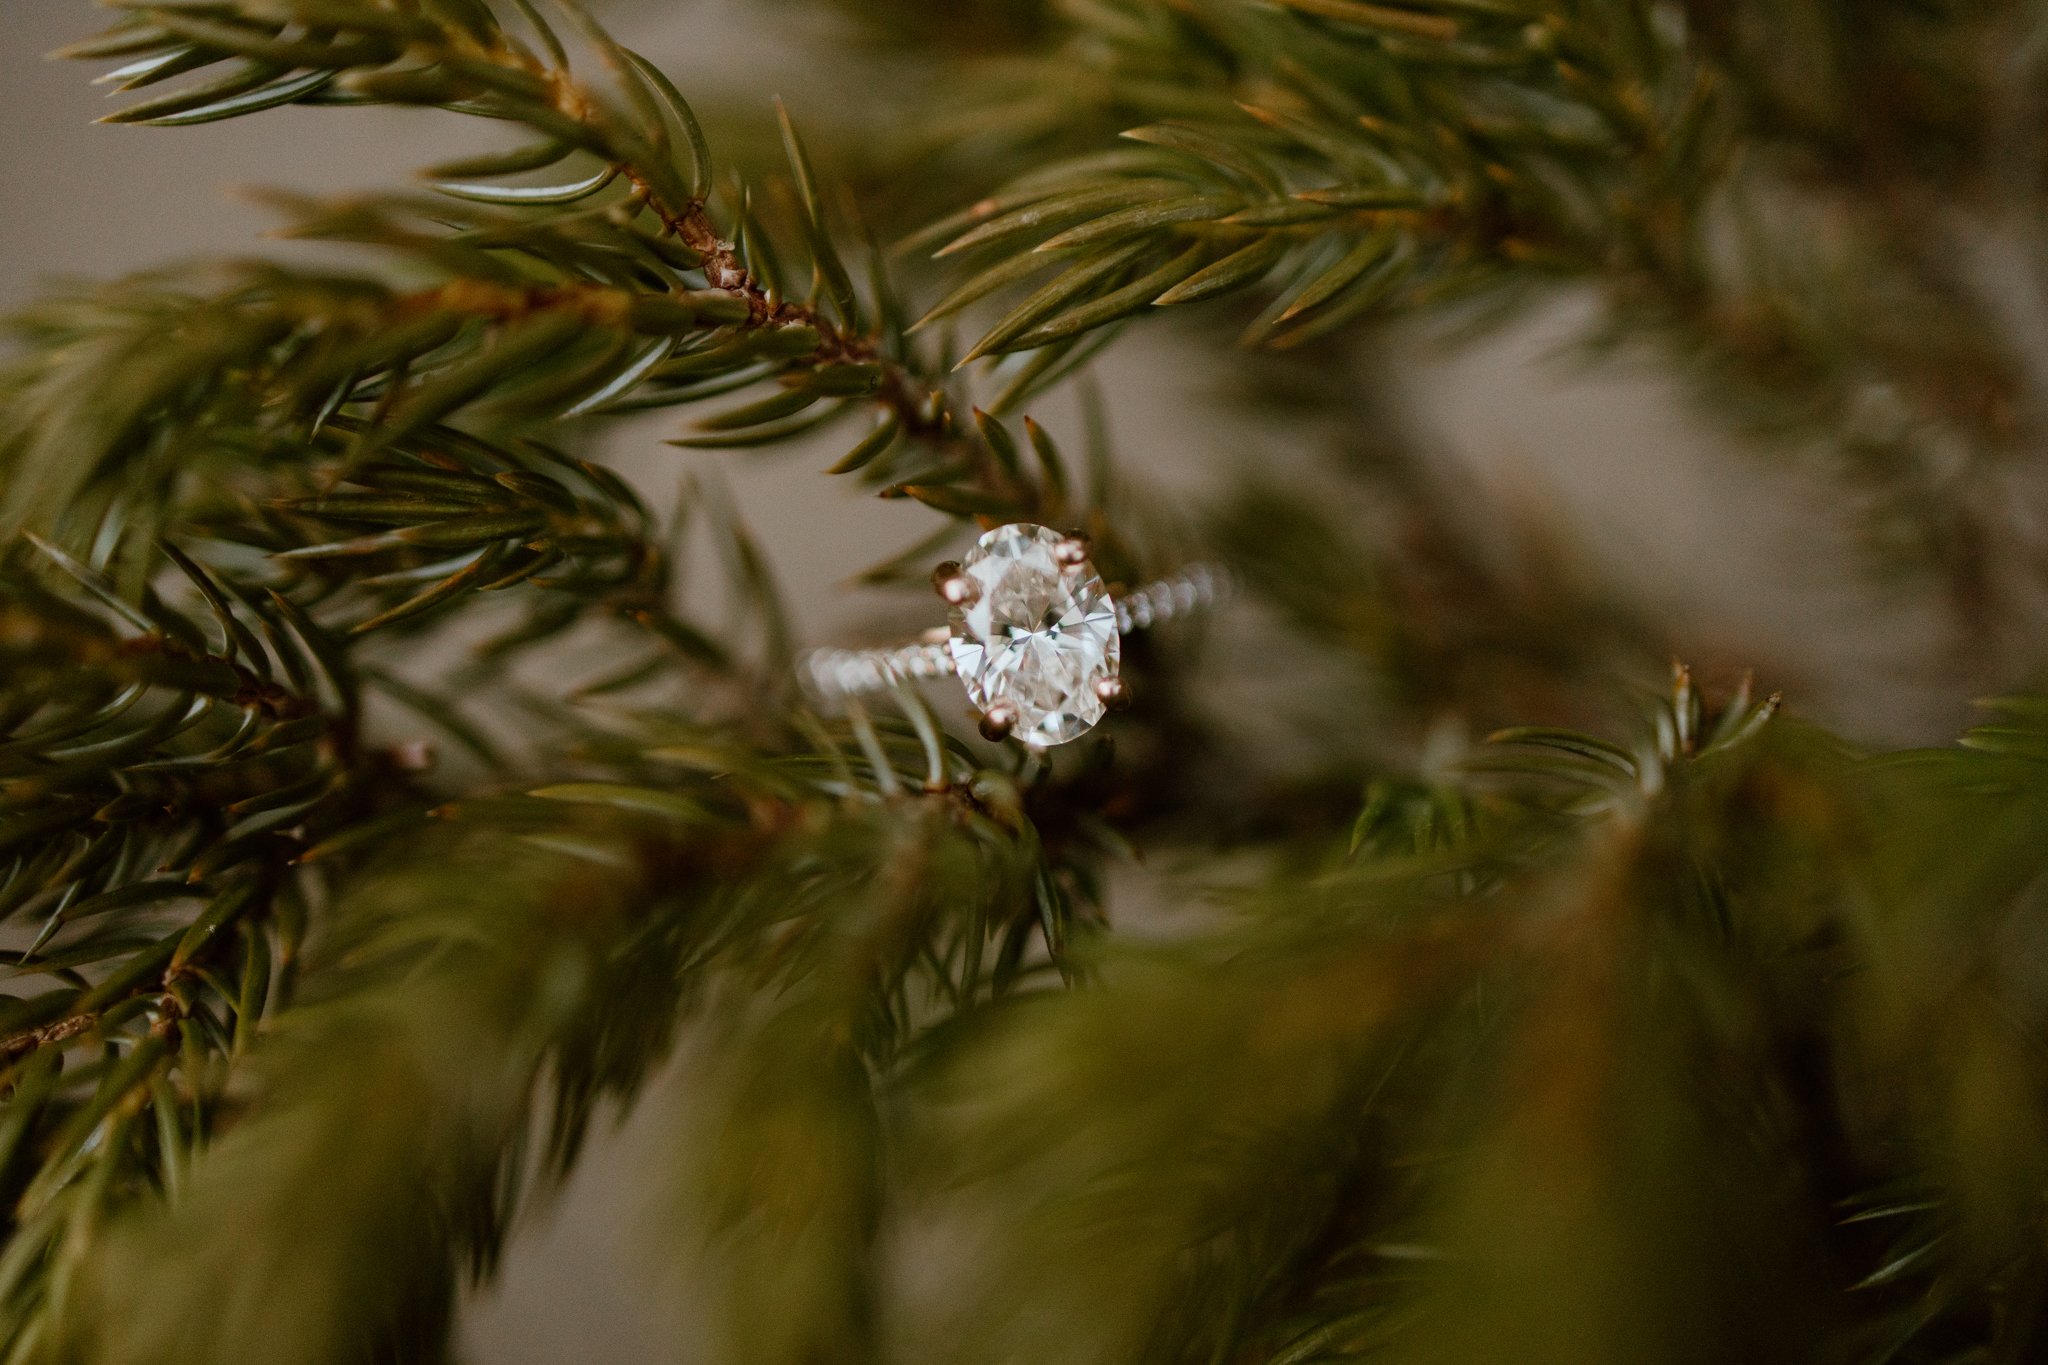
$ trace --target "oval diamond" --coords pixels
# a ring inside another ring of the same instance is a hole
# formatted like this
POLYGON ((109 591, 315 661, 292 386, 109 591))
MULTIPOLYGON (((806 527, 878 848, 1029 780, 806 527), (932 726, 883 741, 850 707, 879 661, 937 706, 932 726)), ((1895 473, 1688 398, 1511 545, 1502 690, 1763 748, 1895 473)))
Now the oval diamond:
POLYGON ((974 585, 969 600, 952 608, 949 653, 971 701, 985 713, 997 707, 1014 713, 1013 734, 1027 744, 1040 747, 1069 742, 1093 728, 1106 709, 1097 685, 1117 674, 1121 650, 1115 608, 1099 575, 1088 561, 1063 567, 1054 551, 1067 538, 1044 526, 1016 523, 984 533, 962 563, 961 571, 974 585))

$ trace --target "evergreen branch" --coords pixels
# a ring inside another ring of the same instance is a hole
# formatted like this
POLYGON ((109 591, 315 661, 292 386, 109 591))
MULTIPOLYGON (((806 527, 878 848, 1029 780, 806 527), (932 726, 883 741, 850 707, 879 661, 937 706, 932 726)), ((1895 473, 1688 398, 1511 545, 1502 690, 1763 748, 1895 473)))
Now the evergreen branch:
POLYGON ((472 837, 458 842, 438 876, 419 868, 363 892, 350 927, 358 960, 342 991, 285 1016, 258 1059, 275 1067, 265 1104, 215 1141, 177 1206, 143 1206, 116 1227, 90 1262, 70 1270, 42 1328, 45 1337, 105 1359, 137 1359, 154 1349, 214 1360, 324 1360, 368 1342, 424 1344, 446 1338, 458 1261, 487 1266, 512 1210, 521 1172, 505 1164, 527 1122, 540 1071, 596 1013, 621 1027, 613 1046, 632 1047, 660 1018, 606 1011, 611 962, 655 901, 627 844, 593 838, 592 854, 614 848, 617 863, 472 837), (214 1252, 172 1258, 182 1269, 154 1276, 148 1312, 109 1316, 91 1307, 122 1284, 124 1266, 157 1259, 156 1247, 186 1241, 188 1220, 231 1217, 249 1238, 240 1249, 209 1240, 214 1252), (582 910, 572 924, 556 911, 571 886, 582 910), (220 1286, 255 1284, 264 1291, 221 1294, 220 1286))
MULTIPOLYGON (((525 14, 549 61, 512 33, 484 5, 462 5, 444 14, 429 6, 382 7, 315 0, 251 0, 199 16, 155 5, 70 54, 90 58, 115 48, 132 57, 138 78, 154 78, 158 64, 177 57, 181 66, 243 59, 259 85, 214 104, 211 85, 187 96, 153 100, 115 117, 148 123, 234 116, 282 102, 343 100, 420 104, 523 123, 546 139, 539 147, 441 168, 443 192, 548 216, 598 195, 616 179, 631 187, 616 231, 628 233, 638 212, 652 217, 665 244, 646 248, 702 275, 707 293, 725 296, 717 315, 732 328, 722 347, 699 351, 685 371, 699 380, 743 373, 743 361, 774 361, 750 379, 782 378, 786 392, 754 409, 725 414, 709 429, 735 433, 729 441, 782 439, 791 432, 768 424, 829 398, 833 409, 867 398, 887 414, 893 431, 925 445, 949 444, 944 395, 888 349, 883 334, 867 331, 814 190, 805 189, 806 235, 820 281, 839 281, 826 305, 783 297, 763 254, 721 234, 706 203, 711 171, 701 130, 683 97, 652 64, 618 47, 566 4, 625 96, 631 112, 618 111, 600 92, 571 76, 562 44, 531 9, 525 14), (553 187, 504 186, 497 180, 549 167, 574 154, 598 161, 597 173, 553 187), (678 166, 667 150, 679 131, 688 148, 686 165, 678 166)), ((793 129, 787 143, 799 185, 815 181, 793 129)))
POLYGON ((1439 801, 1411 800, 1377 814, 1372 856, 1248 896, 1242 920, 1170 945, 1113 944, 1099 962, 1106 989, 998 1009, 907 1079, 902 1106, 918 1123, 901 1178, 957 1216, 999 1250, 943 1270, 909 1349, 941 1359, 1053 1355, 1075 1362, 1255 1358, 1336 1362, 1446 1349, 1459 1359, 1569 1358, 1596 1321, 1622 1358, 1663 1358, 1708 1331, 1717 1353, 1794 1361, 1829 1340, 1862 1359, 1907 1347, 1955 1360, 1991 1337, 2016 1350, 2041 1330, 2032 1313, 1989 1326, 2039 1270, 2035 1210, 2003 1137, 2040 1119, 2039 1060, 2021 1040, 2037 969, 1992 970, 1979 934, 1955 934, 1955 915, 2013 927, 2034 917, 2048 840, 2039 699, 2009 699, 1981 747, 1898 756, 1871 767, 1740 702, 1710 722, 1684 675, 1633 744, 1558 732, 1513 737, 1552 750, 1554 774, 1578 783, 1583 755, 1659 775, 1627 802, 1596 801, 1561 838, 1549 801, 1494 807, 1445 839, 1439 801), (1596 1274, 1632 1302, 1640 1257, 1669 1258, 1657 1280, 1702 1306, 1677 1318, 1586 1310, 1579 1281, 1596 1274), (1861 1297, 1852 1332, 1805 1316, 1841 1283, 1861 1297), (1820 1041, 1836 1009, 1877 1030, 1840 1049, 1820 1041), (1689 1083, 1702 1070, 1763 1081, 1734 1095, 1689 1083), (1838 862, 1843 845, 1888 849, 1877 864, 1838 862), (1760 1096, 1798 1093, 1799 1122, 1760 1096), (1759 1262, 1756 1227, 1787 1235, 1759 1262), (1660 1233, 1677 1218, 1693 1232, 1681 1248, 1660 1233), (1708 1311, 1732 1293, 1749 1313, 1708 1311))
MULTIPOLYGON (((1087 142, 1096 117, 1081 122, 1078 156, 1037 165, 948 224, 942 254, 981 252, 1023 270, 1015 248, 1032 243, 1048 264, 1070 260, 1068 291, 1033 299, 983 338, 981 351, 1024 348, 1066 328, 1085 328, 1145 308, 1194 301, 1281 273, 1290 286, 1253 335, 1299 342, 1375 308, 1432 302, 1500 283, 1499 256, 1535 271, 1602 269, 1618 240, 1601 202, 1651 185, 1689 201, 1713 184, 1713 106, 1683 100, 1693 76, 1683 54, 1646 50, 1624 71, 1594 17, 1527 24, 1511 13, 1424 5, 1407 12, 1428 32, 1411 47, 1375 31, 1374 6, 1309 17, 1220 3, 1191 5, 1169 20, 1137 1, 1093 8, 1052 63, 1094 62, 1113 77, 1145 72, 1146 79, 1107 82, 1138 101, 1100 115, 1139 148, 1109 152, 1087 142), (1418 108, 1442 110, 1441 137, 1423 139, 1407 124, 1418 108), (1625 80, 1645 91, 1633 104, 1617 104, 1603 94, 1625 80), (1108 269, 1114 251, 1149 242, 1151 249, 1108 269), (1332 316, 1325 327, 1285 326, 1319 309, 1332 316), (1158 79, 1173 70, 1193 94, 1158 79)), ((1020 83, 1017 100, 1041 100, 1046 89, 1035 70, 1020 83)), ((1007 283, 987 270, 959 292, 970 297, 1007 283)), ((986 116, 1000 128, 1000 105, 986 116)))
MULTIPOLYGON (((1944 193, 1914 183, 1899 156, 1866 151, 1846 162, 1813 139, 1772 157, 1739 154, 1785 133, 1757 112, 1756 72, 1776 70, 1777 57, 1721 64, 1728 48, 1771 28, 1755 16, 1706 16, 1695 33, 1628 3, 1536 12, 1514 5, 1420 4, 1396 8, 1446 36, 1388 34, 1370 6, 1278 7, 1116 0, 1076 8, 1067 33, 1039 56, 980 74, 946 136, 976 138, 1021 173, 915 240, 968 267, 930 316, 940 320, 992 296, 1010 301, 969 355, 1013 354, 1220 294, 1255 289, 1265 302, 1244 333, 1247 342, 1289 348, 1378 319, 1480 297, 1510 303, 1547 281, 1590 280, 1610 302, 1603 342, 1651 335, 1704 364, 1715 409, 1795 441, 1851 485, 1868 540, 1885 558, 1940 571, 1971 639, 1983 636, 2012 586, 1993 573, 1989 542, 2024 539, 2019 522, 1932 475, 1955 447, 1993 467, 2031 448, 2025 355, 2003 341, 1997 309, 1958 262, 1944 193), (1141 147, 1108 150, 1116 133, 1141 147)), ((2001 146, 1993 128, 1930 126, 1983 71, 1963 63, 2021 22, 1997 5, 1953 32, 1954 47, 1913 48, 1931 20, 1888 15, 1867 53, 1825 53, 1826 69, 1866 71, 1865 57, 1926 73, 1931 96, 1899 133, 1942 143, 1966 132, 1987 167, 2039 152, 2001 146)))
MULTIPOLYGON (((325 642, 307 644, 314 626, 226 596, 186 560, 211 594, 217 643, 200 622, 175 614, 153 598, 123 633, 100 604, 68 600, 19 572, 0 583, 0 714, 0 842, 14 857, 0 879, 0 912, 34 926, 25 948, 7 955, 12 976, 53 976, 60 988, 11 1001, 1 1026, 10 1058, 92 1034, 112 1041, 137 1026, 177 1034, 179 1021, 207 1011, 214 1043, 245 1039, 266 1002, 274 969, 287 990, 306 905, 289 869, 308 849, 406 803, 395 761, 360 744, 349 678, 319 672, 334 655, 325 642)), ((86 575, 71 588, 112 596, 86 575)))
MULTIPOLYGON (((458 277, 455 283, 395 302, 401 313, 473 315, 483 327, 337 380, 320 414, 354 412, 380 429, 359 441, 358 454, 502 389, 512 417, 604 415, 768 391, 703 419, 683 446, 746 447, 786 441, 868 408, 880 421, 834 469, 856 470, 884 496, 911 497, 947 514, 1063 519, 1058 490, 1029 480, 988 445, 985 425, 956 422, 944 385, 905 343, 894 297, 879 273, 866 300, 854 286, 806 150, 785 113, 782 127, 795 190, 794 232, 813 271, 807 300, 784 288, 776 254, 744 188, 732 193, 734 228, 722 232, 710 207, 711 164, 695 115, 664 75, 567 8, 624 103, 570 72, 566 47, 537 15, 521 9, 529 42, 484 5, 386 7, 295 0, 254 1, 189 13, 152 5, 71 56, 137 56, 121 79, 147 82, 209 64, 243 60, 255 85, 222 99, 211 82, 192 95, 160 98, 119 116, 149 122, 237 116, 277 102, 386 102, 424 105, 522 123, 543 139, 530 147, 442 166, 431 173, 441 193, 484 207, 428 207, 401 200, 292 205, 300 234, 378 244, 458 277), (537 378, 521 364, 546 359, 549 377, 537 378), (619 336, 626 330, 649 339, 643 348, 619 336)), ((1053 348, 1017 373, 993 407, 1010 413, 1086 359, 1091 347, 1053 348)), ((447 581, 421 592, 421 611, 458 594, 464 585, 447 581)))
POLYGON ((267 1292, 221 1298, 214 1264, 188 1258, 154 1281, 152 1311, 110 1318, 88 1307, 37 1328, 101 1359, 165 1350, 216 1360, 322 1359, 346 1342, 419 1343, 445 1333, 456 1260, 489 1266, 523 1182, 515 1160, 537 1090, 550 1098, 549 1171, 565 1167, 597 1101, 638 1088, 681 1009, 725 977, 781 983, 793 1014, 815 1008, 857 1075, 861 1056, 883 1064, 919 1024, 924 992, 986 991, 988 980, 944 944, 997 934, 1038 875, 1037 845, 1011 819, 992 818, 967 786, 904 799, 900 773, 876 770, 844 790, 819 779, 835 765, 767 760, 673 728, 646 754, 594 733, 590 757, 615 779, 555 783, 527 797, 467 802, 450 811, 430 857, 407 856, 353 891, 321 965, 319 998, 282 1014, 256 1059, 267 1086, 245 1116, 217 1137, 181 1201, 167 1208, 144 1201, 123 1217, 89 1263, 57 1265, 47 1304, 91 1305, 124 1283, 123 1266, 226 1216, 245 1230, 242 1246, 218 1251, 264 1271, 267 1292), (408 1249, 398 1259, 364 1253, 390 1244, 408 1249))
POLYGON ((469 593, 538 581, 626 618, 651 623, 702 663, 723 660, 668 604, 668 555, 634 494, 613 476, 528 440, 492 440, 448 425, 461 416, 518 429, 611 382, 630 365, 635 336, 699 326, 686 300, 648 298, 608 283, 512 284, 483 273, 424 290, 397 291, 370 281, 247 267, 215 295, 194 297, 143 282, 46 306, 22 322, 32 346, 0 381, 19 401, 0 430, 0 463, 11 471, 6 503, 17 524, 40 528, 80 549, 111 526, 123 534, 98 550, 129 583, 156 571, 147 541, 167 528, 253 553, 269 572, 240 575, 240 585, 283 591, 310 606, 352 586, 370 602, 352 610, 354 631, 396 624, 469 593), (129 377, 109 397, 109 369, 129 377), (93 392, 82 410, 71 397, 93 392), (166 335, 186 343, 166 352, 166 335))
POLYGON ((149 592, 132 608, 99 576, 50 549, 56 571, 41 578, 13 568, 0 581, 0 835, 10 859, 0 877, 0 912, 31 929, 5 957, 13 983, 51 982, 50 988, 0 1001, 0 1084, 12 1091, 0 1137, 0 1188, 14 1216, 0 1278, 8 1350, 34 1350, 38 1307, 83 1255, 85 1232, 111 1206, 154 1187, 173 1193, 260 1020, 290 997, 313 888, 291 870, 306 848, 345 830, 354 844, 405 796, 390 765, 358 740, 351 679, 327 670, 336 655, 308 621, 229 594, 188 559, 176 558, 205 598, 212 619, 182 616, 149 592))

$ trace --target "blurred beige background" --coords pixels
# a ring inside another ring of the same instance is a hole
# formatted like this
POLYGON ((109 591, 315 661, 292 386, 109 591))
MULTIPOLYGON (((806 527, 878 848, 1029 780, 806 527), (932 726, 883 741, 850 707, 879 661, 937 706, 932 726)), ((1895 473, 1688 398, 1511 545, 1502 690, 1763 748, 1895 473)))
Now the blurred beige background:
MULTIPOLYGON (((1794 679, 1793 703, 1872 736, 1946 732, 1962 718, 1954 699, 1929 683, 1938 639, 1924 601, 1851 584, 1840 572, 1845 540, 1781 495, 1785 475, 1730 454, 1652 374, 1617 366, 1589 372, 1558 354, 1578 311, 1570 301, 1477 347, 1453 351, 1417 334, 1401 378, 1415 410, 1429 414, 1445 455, 1473 477, 1481 522, 1496 505, 1534 506, 1605 569, 1621 572, 1668 615, 1680 640, 1719 655, 1754 658, 1773 687, 1794 679)), ((491 129, 421 112, 281 110, 243 121, 177 131, 92 126, 104 103, 87 70, 43 61, 43 52, 92 30, 99 16, 82 0, 0 0, 0 309, 21 304, 49 277, 110 274, 202 255, 280 249, 258 241, 267 216, 230 192, 247 183, 329 189, 402 183, 417 165, 490 143, 491 129)), ((468 1358, 482 1365, 603 1360, 618 1365, 692 1358, 687 1332, 641 1275, 632 1240, 649 1216, 634 1171, 659 1158, 667 1127, 655 1102, 599 1147, 557 1206, 527 1223, 493 1292, 473 1303, 464 1327, 468 1358)), ((657 419, 620 433, 615 456, 663 504, 683 468, 719 466, 777 565, 803 630, 816 641, 847 633, 876 606, 843 587, 846 577, 930 529, 919 508, 869 501, 820 474, 817 454, 691 456, 658 444, 673 419, 657 419)), ((1278 453, 1300 433, 1249 430, 1204 407, 1230 361, 1142 331, 1109 362, 1116 434, 1129 460, 1157 482, 1193 496, 1226 461, 1278 453)), ((762 104, 779 91, 815 107, 831 97, 802 74, 806 32, 794 19, 764 20, 759 6, 701 0, 642 0, 600 7, 624 39, 665 64, 693 94, 710 86, 762 104)))

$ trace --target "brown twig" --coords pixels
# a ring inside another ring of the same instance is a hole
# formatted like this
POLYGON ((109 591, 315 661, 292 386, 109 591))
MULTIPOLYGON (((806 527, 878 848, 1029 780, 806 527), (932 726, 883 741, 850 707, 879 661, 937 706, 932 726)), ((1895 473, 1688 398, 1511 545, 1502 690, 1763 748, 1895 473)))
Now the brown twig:
POLYGON ((68 1017, 40 1027, 20 1032, 0 1041, 0 1055, 9 1061, 51 1043, 65 1040, 87 1031, 97 1024, 100 1016, 97 1011, 68 1017))
MULTIPOLYGON (((750 311, 746 327, 807 326, 816 331, 820 341, 810 356, 818 363, 878 364, 884 378, 874 398, 892 413, 906 434, 929 440, 943 439, 951 432, 944 395, 898 360, 885 354, 876 336, 848 330, 810 305, 776 298, 747 267, 735 245, 719 233, 702 198, 679 206, 664 203, 647 177, 636 167, 624 161, 613 163, 613 169, 633 187, 635 195, 670 235, 699 256, 708 286, 746 301, 750 311)), ((552 85, 556 110, 580 123, 594 124, 591 102, 578 86, 559 71, 539 67, 533 72, 552 85)), ((521 61, 517 54, 506 53, 504 60, 521 61)))

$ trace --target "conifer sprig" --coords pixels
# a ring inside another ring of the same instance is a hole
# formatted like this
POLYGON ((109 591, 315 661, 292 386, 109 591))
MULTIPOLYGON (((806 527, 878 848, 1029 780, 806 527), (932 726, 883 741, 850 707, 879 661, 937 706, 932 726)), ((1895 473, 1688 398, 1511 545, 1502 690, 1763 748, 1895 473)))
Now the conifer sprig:
MULTIPOLYGON (((500 209, 496 217, 376 202, 305 214, 302 232, 407 248, 471 279, 506 281, 505 254, 526 258, 510 277, 528 287, 523 304, 484 301, 485 310, 532 318, 505 354, 486 354, 431 395, 448 401, 488 375, 547 359, 565 365, 553 394, 566 412, 604 414, 698 402, 749 390, 766 393, 702 419, 683 445, 748 448, 792 439, 869 408, 878 422, 834 468, 861 470, 888 495, 915 497, 951 514, 1034 508, 1038 493, 993 459, 973 426, 959 424, 932 363, 907 346, 899 303, 879 273, 865 296, 838 245, 840 231, 793 122, 781 119, 796 204, 779 248, 747 189, 732 191, 726 226, 714 221, 715 168, 696 116, 675 86, 648 61, 617 46, 573 4, 556 5, 605 83, 572 70, 571 46, 532 5, 508 4, 509 20, 480 2, 383 7, 296 0, 255 0, 232 6, 131 5, 132 17, 66 56, 128 59, 112 79, 135 89, 220 65, 228 73, 129 106, 111 118, 168 126, 242 116, 285 103, 389 103, 427 106, 525 125, 538 143, 438 167, 430 175, 441 194, 500 209), (542 298, 564 275, 578 283, 604 279, 633 297, 542 298), (636 329, 646 341, 585 343, 567 316, 636 329), (811 276, 801 295, 785 277, 785 248, 793 245, 811 276)), ((1041 366, 1009 383, 994 407, 1007 413, 1059 376, 1041 366)))
POLYGON ((2007 202, 2013 189, 1998 167, 2039 162, 2043 149, 1991 113, 2010 98, 1983 58, 2027 25, 2014 5, 1913 17, 1890 5, 1869 25, 1806 24, 1746 6, 1460 4, 1300 5, 1108 0, 1066 7, 1041 49, 979 69, 948 107, 941 136, 1016 174, 910 242, 953 269, 929 322, 996 300, 970 355, 1083 349, 1132 319, 1228 293, 1252 292, 1260 304, 1241 335, 1250 344, 1291 348, 1412 312, 1505 308, 1572 283, 1597 287, 1608 308, 1592 339, 1615 347, 1646 338, 1697 364, 1709 405, 1841 478, 1869 542, 1882 559, 1938 571, 1975 631, 2016 590, 1987 566, 1987 543, 2020 551, 2029 583, 2046 572, 2019 523, 1934 474, 1957 451, 1988 470, 2006 466, 2039 438, 2025 411, 2029 363, 1979 279, 1959 266, 1940 204, 2007 202), (1883 110, 1868 126, 1805 115, 1794 71, 1820 71, 1883 110))

